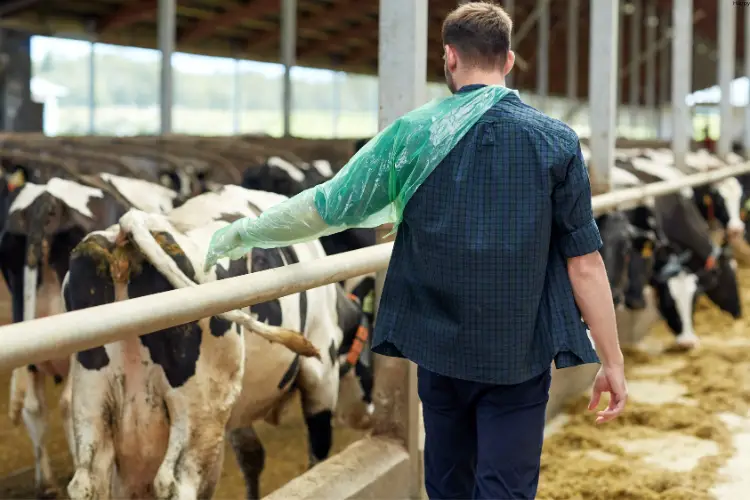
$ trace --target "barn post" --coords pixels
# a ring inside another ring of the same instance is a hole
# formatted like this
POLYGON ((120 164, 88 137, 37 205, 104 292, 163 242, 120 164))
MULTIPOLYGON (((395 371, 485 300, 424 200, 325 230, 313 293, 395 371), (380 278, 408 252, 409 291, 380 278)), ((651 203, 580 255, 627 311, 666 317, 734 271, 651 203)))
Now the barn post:
POLYGON ((540 11, 538 20, 537 39, 537 92, 540 104, 540 110, 545 111, 547 107, 549 71, 549 41, 550 19, 550 10, 549 1, 545 0, 537 0, 537 7, 540 11))
POLYGON ((291 137, 292 90, 291 71, 296 63, 297 19, 297 0, 282 0, 281 9, 281 59, 284 66, 283 91, 283 137, 291 137))
POLYGON ((158 44, 161 55, 160 92, 160 126, 162 135, 170 134, 172 130, 173 82, 172 67, 172 55, 174 51, 176 31, 176 0, 158 0, 158 44))
MULTIPOLYGON (((428 0, 379 0, 379 129, 382 130, 402 115, 423 104, 426 98, 428 19, 428 0)), ((417 392, 416 364, 405 360, 376 355, 373 398, 376 408, 374 434, 393 437, 404 443, 410 456, 411 479, 408 488, 408 497, 414 499, 420 498, 422 490, 422 462, 419 447, 419 402, 417 392)), ((375 301, 376 313, 385 278, 385 272, 378 272, 376 278, 376 294, 375 301)), ((382 227, 378 229, 378 242, 391 229, 382 227)))
MULTIPOLYGON (((744 44, 743 48, 744 58, 744 74, 750 83, 750 8, 744 8, 744 44)), ((750 158, 750 85, 748 85, 748 94, 746 97, 748 100, 744 110, 744 120, 743 143, 744 155, 746 158, 750 158)))
POLYGON ((641 30, 643 19, 643 15, 642 0, 634 0, 632 12, 629 17, 630 29, 630 45, 629 56, 634 66, 630 68, 628 88, 629 94, 629 100, 630 116, 629 123, 631 127, 637 126, 639 117, 640 93, 641 65, 639 60, 639 56, 641 49, 641 30))
POLYGON ((618 10, 619 2, 603 2, 599 0, 590 0, 589 98, 590 102, 589 111, 591 161, 589 167, 592 191, 595 195, 609 191, 611 187, 611 167, 614 162, 614 152, 616 133, 618 62, 618 10))
POLYGON ((96 86, 95 83, 96 79, 95 66, 96 42, 91 40, 90 45, 89 68, 89 90, 88 103, 89 135, 94 135, 95 133, 96 98, 95 91, 96 86))
MULTIPOLYGON (((502 5, 504 9, 515 25, 514 12, 514 0, 504 0, 502 5)), ((513 72, 511 69, 511 72, 507 75, 505 79, 506 87, 512 88, 513 72)), ((513 36, 511 36, 511 49, 513 44, 513 36)))
POLYGON ((659 115, 657 110, 656 95, 656 81, 657 29, 660 21, 656 15, 656 5, 649 1, 646 6, 646 40, 645 44, 646 54, 645 79, 646 79, 645 90, 645 100, 646 114, 651 118, 648 125, 650 137, 655 137, 658 131, 658 119, 659 115))
POLYGON ((567 19, 566 60, 567 64, 566 71, 566 92, 567 98, 573 101, 577 99, 578 91, 578 52, 579 48, 578 43, 579 38, 578 34, 580 10, 580 0, 570 0, 568 4, 567 19))
POLYGON ((693 0, 681 0, 673 3, 673 10, 672 71, 672 147, 674 154, 674 166, 681 170, 685 170, 685 161, 690 145, 693 129, 690 110, 686 100, 691 90, 692 85, 693 25, 693 0))
POLYGON ((241 73, 240 68, 241 62, 239 58, 235 58, 233 68, 233 97, 232 101, 233 121, 233 135, 239 135, 241 128, 241 115, 242 111, 241 92, 241 73))
MULTIPOLYGON (((668 137, 668 124, 665 115, 665 110, 668 104, 670 87, 669 64, 670 47, 673 42, 670 36, 659 50, 659 61, 658 65, 659 69, 658 98, 659 107, 658 112, 659 138, 665 141, 668 137)), ((664 15, 660 20, 660 24, 663 32, 668 32, 670 23, 668 15, 664 15)))
POLYGON ((733 129, 733 119, 731 95, 731 85, 735 72, 736 15, 737 7, 731 2, 722 1, 718 3, 718 50, 719 54, 718 69, 718 79, 721 92, 720 109, 720 133, 717 143, 717 154, 724 159, 731 150, 733 129))

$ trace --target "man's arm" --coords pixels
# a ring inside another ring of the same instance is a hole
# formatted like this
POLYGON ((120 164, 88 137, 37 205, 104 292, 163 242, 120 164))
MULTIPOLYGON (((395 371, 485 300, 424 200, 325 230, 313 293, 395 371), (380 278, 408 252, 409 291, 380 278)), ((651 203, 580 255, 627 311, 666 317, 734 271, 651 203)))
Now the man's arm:
POLYGON ((624 363, 617 332, 616 319, 610 287, 603 261, 599 252, 594 252, 568 259, 568 272, 571 282, 576 302, 582 313, 583 318, 589 327, 596 346, 604 365, 620 365, 624 363))
POLYGON ((567 261, 567 268, 575 299, 583 317, 589 328, 602 362, 602 367, 595 383, 591 402, 589 408, 593 409, 598 403, 601 392, 612 392, 609 409, 599 413, 598 422, 613 419, 623 410, 627 394, 624 377, 624 360, 619 344, 613 300, 604 264, 599 251, 602 241, 593 216, 590 184, 587 170, 578 143, 575 154, 564 170, 562 178, 553 191, 553 203, 555 234, 560 249, 567 261))

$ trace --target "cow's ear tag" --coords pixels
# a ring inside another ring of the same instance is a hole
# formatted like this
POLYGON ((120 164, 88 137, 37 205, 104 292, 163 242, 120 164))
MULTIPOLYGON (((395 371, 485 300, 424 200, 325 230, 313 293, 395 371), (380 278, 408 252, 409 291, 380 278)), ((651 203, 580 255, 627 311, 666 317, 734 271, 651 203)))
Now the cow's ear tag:
POLYGON ((652 246, 651 242, 650 241, 646 241, 642 249, 641 253, 643 258, 649 258, 653 255, 652 246))
POLYGON ((26 181, 23 171, 19 170, 12 174, 9 178, 8 183, 8 188, 10 192, 12 192, 19 188, 23 187, 26 181))
POLYGON ((703 198, 703 202, 706 207, 711 206, 712 202, 710 195, 706 194, 705 194, 703 198))
POLYGON ((713 270, 716 265, 716 260, 715 256, 711 255, 707 259, 704 266, 705 270, 713 270))

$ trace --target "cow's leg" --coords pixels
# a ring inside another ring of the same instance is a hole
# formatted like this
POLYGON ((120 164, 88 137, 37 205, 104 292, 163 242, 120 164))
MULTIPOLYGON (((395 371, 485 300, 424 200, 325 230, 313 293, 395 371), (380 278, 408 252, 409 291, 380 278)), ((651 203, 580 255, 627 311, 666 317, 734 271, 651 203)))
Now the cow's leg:
POLYGON ((185 500, 212 497, 219 478, 223 460, 225 425, 228 419, 230 408, 220 403, 215 408, 212 402, 216 400, 210 393, 195 389, 194 384, 187 384, 179 388, 169 390, 165 397, 170 421, 170 431, 167 451, 154 481, 154 491, 158 500, 185 500))
POLYGON ((33 445, 35 460, 35 486, 38 498, 45 498, 56 495, 57 491, 48 454, 44 442, 46 436, 48 408, 44 390, 45 378, 43 374, 37 370, 33 370, 29 367, 14 369, 11 385, 12 392, 23 392, 22 417, 33 445), (19 391, 19 386, 24 386, 26 391, 19 391))
MULTIPOLYGON (((89 370, 77 362, 71 366, 70 381, 76 388, 72 393, 70 408, 70 430, 75 442, 72 444, 75 473, 67 488, 68 495, 73 500, 91 500, 110 497, 111 479, 115 459, 112 423, 114 417, 110 414, 113 410, 110 400, 110 380, 107 374, 95 369, 89 370)), ((105 348, 99 347, 85 352, 102 355, 105 348)))
POLYGON ((236 457, 239 466, 243 474, 245 481, 248 500, 256 500, 260 498, 260 476, 263 470, 265 463, 265 450, 258 436, 252 427, 245 427, 231 430, 229 434, 229 439, 236 457))
POLYGON ((310 468, 327 458, 332 444, 332 416, 337 402, 339 385, 339 374, 337 352, 332 343, 329 355, 322 356, 323 362, 313 358, 305 358, 301 360, 298 381, 298 387, 300 388, 303 411, 308 432, 309 456, 309 464, 310 468))

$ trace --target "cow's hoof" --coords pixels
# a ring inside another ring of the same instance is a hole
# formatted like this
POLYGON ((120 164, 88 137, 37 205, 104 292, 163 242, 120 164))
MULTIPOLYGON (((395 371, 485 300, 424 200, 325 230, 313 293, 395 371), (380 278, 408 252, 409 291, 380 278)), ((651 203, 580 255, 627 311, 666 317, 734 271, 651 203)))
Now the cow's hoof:
POLYGON ((97 492, 89 471, 85 469, 78 469, 67 487, 67 493, 70 500, 94 500, 97 496, 97 492))
POLYGON ((55 499, 59 497, 59 491, 57 487, 52 485, 42 486, 44 487, 37 488, 36 493, 36 498, 39 500, 46 500, 55 499))
POLYGON ((170 472, 164 472, 160 471, 157 475, 153 483, 155 496, 157 500, 170 500, 178 498, 178 486, 174 475, 170 472))
POLYGON ((690 350, 695 348, 699 346, 700 342, 699 338, 693 333, 684 333, 676 336, 676 342, 679 347, 686 350, 690 350))

